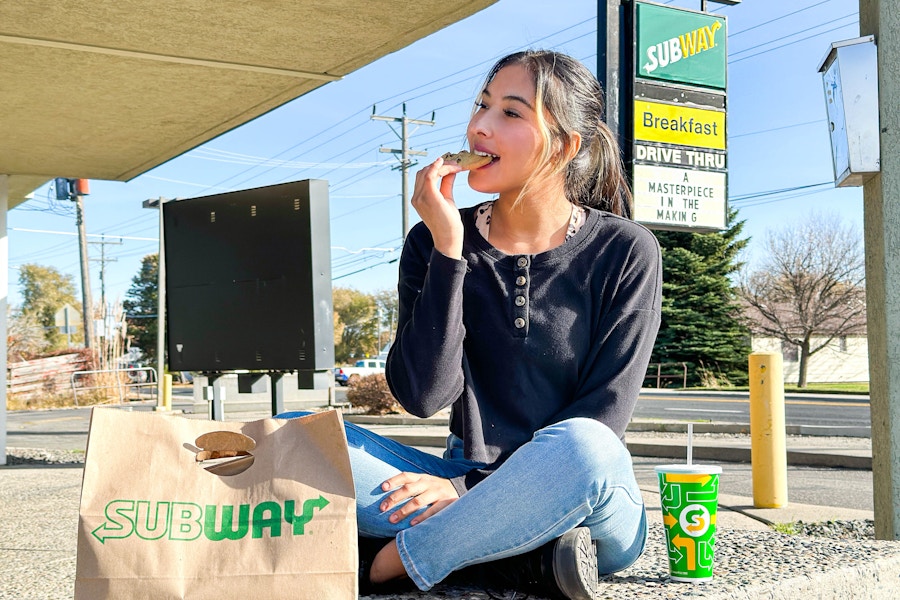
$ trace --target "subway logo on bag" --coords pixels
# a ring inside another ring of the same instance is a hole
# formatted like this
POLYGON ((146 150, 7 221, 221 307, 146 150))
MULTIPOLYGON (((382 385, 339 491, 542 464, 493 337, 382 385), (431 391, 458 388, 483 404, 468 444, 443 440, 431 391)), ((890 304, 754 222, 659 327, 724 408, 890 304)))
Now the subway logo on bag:
POLYGON ((289 524, 288 532, 295 536, 304 534, 306 525, 311 522, 316 512, 325 508, 330 502, 321 495, 317 498, 303 501, 301 514, 296 514, 297 503, 293 500, 261 502, 252 508, 250 504, 232 505, 202 505, 190 502, 136 500, 119 499, 110 501, 105 508, 105 522, 91 532, 103 545, 107 540, 128 538, 134 536, 146 540, 167 539, 181 541, 192 541, 204 536, 211 541, 240 540, 250 533, 252 538, 261 538, 267 532, 271 538, 282 536, 282 523, 289 524))

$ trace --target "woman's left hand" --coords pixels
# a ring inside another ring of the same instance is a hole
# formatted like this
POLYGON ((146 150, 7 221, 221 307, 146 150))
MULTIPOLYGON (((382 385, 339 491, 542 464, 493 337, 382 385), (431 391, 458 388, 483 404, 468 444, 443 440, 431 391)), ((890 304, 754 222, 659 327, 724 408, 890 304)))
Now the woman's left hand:
POLYGON ((396 490, 383 500, 380 506, 381 512, 386 512, 406 500, 389 518, 390 522, 397 523, 426 507, 425 511, 415 517, 409 524, 416 525, 444 509, 460 497, 449 480, 425 474, 402 472, 382 483, 383 491, 396 490))

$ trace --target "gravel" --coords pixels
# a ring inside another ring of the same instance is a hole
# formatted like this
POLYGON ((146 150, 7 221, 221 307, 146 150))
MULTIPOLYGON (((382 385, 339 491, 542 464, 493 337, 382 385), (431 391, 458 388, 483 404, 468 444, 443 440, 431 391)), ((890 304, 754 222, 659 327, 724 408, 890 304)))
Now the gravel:
POLYGON ((805 523, 801 521, 791 524, 794 528, 794 535, 822 537, 845 540, 875 540, 875 529, 873 520, 834 520, 814 523, 805 523))
POLYGON ((7 448, 6 460, 8 465, 71 465, 84 463, 84 452, 74 451, 39 449, 25 448, 7 448))

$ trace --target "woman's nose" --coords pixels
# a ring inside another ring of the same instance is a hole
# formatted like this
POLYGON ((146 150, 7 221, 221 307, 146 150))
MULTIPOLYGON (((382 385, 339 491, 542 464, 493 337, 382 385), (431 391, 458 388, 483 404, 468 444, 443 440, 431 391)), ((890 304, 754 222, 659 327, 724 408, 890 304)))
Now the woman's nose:
POLYGON ((488 119, 486 119, 482 113, 477 113, 471 118, 467 129, 469 134, 471 135, 483 137, 489 135, 490 129, 488 119))

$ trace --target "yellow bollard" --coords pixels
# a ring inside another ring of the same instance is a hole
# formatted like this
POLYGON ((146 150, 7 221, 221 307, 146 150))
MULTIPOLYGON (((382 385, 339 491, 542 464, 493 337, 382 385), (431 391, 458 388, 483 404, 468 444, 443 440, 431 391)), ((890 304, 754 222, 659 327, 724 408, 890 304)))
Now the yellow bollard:
POLYGON ((164 374, 162 384, 162 393, 159 404, 158 410, 163 411, 172 411, 172 394, 173 376, 170 374, 164 374))
POLYGON ((788 505, 785 431, 784 386, 783 380, 782 357, 780 353, 754 352, 749 357, 751 457, 754 507, 759 508, 778 508, 788 505))

